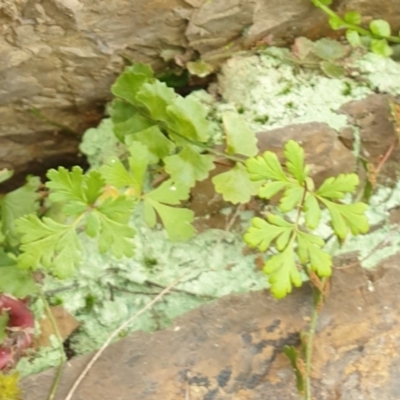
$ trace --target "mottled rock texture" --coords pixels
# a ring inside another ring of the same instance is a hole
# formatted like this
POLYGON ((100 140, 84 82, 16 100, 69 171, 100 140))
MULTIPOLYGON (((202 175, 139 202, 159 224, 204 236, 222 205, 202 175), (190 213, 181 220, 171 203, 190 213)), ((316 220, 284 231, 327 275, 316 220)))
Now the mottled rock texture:
MULTIPOLYGON (((80 134, 87 128, 96 124, 102 118, 102 108, 110 96, 109 87, 124 65, 123 53, 134 60, 150 63, 156 70, 165 67, 168 60, 179 54, 183 57, 201 55, 203 59, 219 65, 234 49, 251 47, 255 42, 268 36, 273 43, 290 42, 295 36, 304 35, 314 38, 330 33, 325 15, 314 7, 309 0, 138 0, 116 0, 110 1, 84 0, 0 0, 0 147, 3 153, 13 156, 1 159, 0 167, 15 168, 17 173, 22 174, 28 170, 27 165, 35 163, 44 168, 40 160, 47 157, 47 147, 40 145, 44 134, 50 136, 58 129, 29 112, 34 107, 50 119, 80 134), (39 143, 37 149, 26 154, 26 150, 17 144, 26 141, 39 143)), ((400 29, 400 11, 397 0, 344 0, 335 2, 335 7, 341 11, 357 8, 366 20, 381 17, 392 23, 394 29, 400 29)), ((49 164, 56 165, 70 155, 69 148, 76 153, 78 140, 70 137, 67 144, 62 141, 59 145, 60 157, 49 164)))
MULTIPOLYGON (((151 334, 138 332, 108 348, 78 389, 72 400, 107 400, 111 399, 134 400, 256 400, 277 399, 294 400, 299 398, 296 393, 294 376, 288 361, 282 353, 284 345, 298 345, 300 331, 305 327, 311 304, 311 293, 305 287, 282 301, 276 301, 266 293, 256 293, 239 296, 229 296, 195 310, 177 319, 171 328, 151 334)), ((374 273, 359 269, 352 259, 336 261, 346 268, 335 272, 332 292, 321 315, 315 341, 313 372, 314 398, 320 400, 398 400, 400 396, 399 368, 400 320, 398 311, 400 274, 399 267, 400 256, 396 255, 384 261, 374 273)), ((24 380, 25 400, 43 400, 50 387, 55 372, 51 370, 24 380)), ((56 400, 64 399, 71 386, 91 357, 87 355, 72 360, 65 368, 56 400)))

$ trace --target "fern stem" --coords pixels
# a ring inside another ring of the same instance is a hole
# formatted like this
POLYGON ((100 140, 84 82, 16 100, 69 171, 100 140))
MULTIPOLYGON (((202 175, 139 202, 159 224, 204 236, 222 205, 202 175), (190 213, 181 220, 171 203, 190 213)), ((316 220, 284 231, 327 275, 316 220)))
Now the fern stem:
POLYGON ((305 348, 305 395, 304 400, 312 400, 311 376, 312 364, 312 356, 314 339, 319 316, 320 312, 320 303, 322 299, 322 293, 316 288, 314 288, 314 300, 312 316, 310 324, 308 330, 307 334, 307 338, 305 348))
POLYGON ((339 20, 343 25, 342 29, 350 29, 355 31, 361 34, 361 35, 368 36, 375 39, 384 39, 393 43, 400 43, 400 38, 392 35, 388 36, 384 36, 373 34, 370 30, 362 28, 361 26, 351 23, 347 22, 342 18, 335 12, 327 6, 323 4, 318 1, 314 1, 314 5, 319 8, 324 12, 330 17, 339 20))
POLYGON ((61 357, 60 358, 60 362, 57 368, 56 374, 53 381, 47 400, 53 400, 56 394, 58 388, 62 373, 65 359, 66 358, 63 345, 63 340, 60 333, 57 323, 51 310, 48 302, 44 294, 40 288, 39 290, 39 298, 43 301, 45 308, 46 313, 50 321, 57 338, 58 344, 60 348, 61 357))

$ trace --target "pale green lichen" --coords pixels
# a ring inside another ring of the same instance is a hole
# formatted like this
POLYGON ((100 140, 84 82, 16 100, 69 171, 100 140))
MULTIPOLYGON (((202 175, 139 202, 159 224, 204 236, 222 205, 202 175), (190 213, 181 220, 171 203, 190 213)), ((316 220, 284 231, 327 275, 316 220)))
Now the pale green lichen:
POLYGON ((359 69, 355 77, 359 80, 367 81, 375 89, 382 93, 386 93, 394 95, 398 95, 400 92, 400 64, 389 57, 383 57, 373 53, 369 53, 360 59, 354 62, 354 66, 359 69))
POLYGON ((221 125, 222 115, 225 111, 235 111, 241 114, 253 130, 258 132, 282 127, 293 124, 312 122, 323 122, 338 131, 345 127, 353 127, 355 140, 355 155, 359 154, 359 137, 357 127, 350 125, 345 114, 340 111, 341 106, 351 101, 363 99, 374 92, 400 94, 400 64, 390 59, 369 53, 358 59, 351 60, 352 66, 356 71, 353 77, 328 78, 319 70, 308 68, 300 68, 289 60, 289 50, 280 48, 270 48, 258 55, 242 55, 233 57, 224 64, 218 77, 219 94, 222 100, 203 92, 194 92, 189 94, 207 107, 209 118, 221 125))
MULTIPOLYGON (((214 103, 214 113, 218 119, 222 113, 228 109, 240 112, 252 128, 257 131, 281 127, 291 124, 311 122, 317 121, 326 123, 334 129, 339 130, 348 125, 346 116, 338 112, 339 108, 349 101, 363 98, 372 93, 367 83, 348 78, 335 79, 327 77, 312 69, 300 69, 292 63, 283 62, 287 49, 272 48, 259 55, 233 57, 222 66, 219 78, 219 88, 223 101, 214 103)), ((199 100, 198 94, 194 94, 199 100)))
POLYGON ((120 156, 125 150, 119 141, 118 141, 113 132, 113 124, 110 118, 106 118, 101 121, 98 127, 89 129, 84 133, 80 147, 80 151, 85 154, 90 165, 94 169, 103 165, 111 158, 120 156))
POLYGON ((29 356, 29 351, 27 356, 22 358, 18 363, 16 368, 22 377, 37 373, 44 370, 49 368, 58 366, 61 362, 65 361, 64 354, 60 352, 60 347, 56 337, 53 335, 49 337, 50 342, 50 346, 42 347, 36 351, 32 357, 29 356))

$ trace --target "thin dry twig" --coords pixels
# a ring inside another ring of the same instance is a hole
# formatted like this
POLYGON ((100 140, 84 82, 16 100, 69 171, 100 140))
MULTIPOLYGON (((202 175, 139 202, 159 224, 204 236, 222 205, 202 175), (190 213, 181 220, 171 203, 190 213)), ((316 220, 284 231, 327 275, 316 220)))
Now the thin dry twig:
POLYGON ((238 217, 240 213, 243 209, 244 208, 244 204, 239 204, 233 214, 230 218, 225 228, 225 231, 230 231, 235 222, 238 217))
POLYGON ((185 400, 190 400, 190 388, 188 380, 186 383, 185 398, 185 400))
POLYGON ((140 310, 119 326, 116 330, 112 332, 103 345, 96 353, 76 380, 74 384, 66 396, 65 400, 71 400, 77 388, 93 366, 103 353, 110 344, 114 338, 139 316, 149 309, 157 302, 162 299, 163 296, 173 289, 172 288, 178 284, 189 271, 187 271, 162 291, 156 297, 140 310))
POLYGON ((380 171, 383 167, 389 158, 393 151, 398 141, 398 139, 396 139, 390 146, 384 155, 382 159, 376 169, 375 173, 378 175, 380 171))

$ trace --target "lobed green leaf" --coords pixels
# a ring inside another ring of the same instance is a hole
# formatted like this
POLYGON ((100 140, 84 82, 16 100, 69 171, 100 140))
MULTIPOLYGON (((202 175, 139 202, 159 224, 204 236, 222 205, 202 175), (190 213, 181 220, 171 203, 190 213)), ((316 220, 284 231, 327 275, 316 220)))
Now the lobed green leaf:
POLYGON ((302 283, 301 275, 296 265, 292 246, 287 246, 283 252, 273 256, 265 263, 263 271, 269 276, 269 282, 271 285, 271 292, 275 297, 279 299, 284 297, 292 291, 292 286, 300 287, 302 283))
POLYGON ((325 244, 325 241, 319 237, 315 235, 300 231, 297 237, 297 253, 302 264, 310 263, 311 269, 316 272, 318 276, 323 277, 329 277, 332 272, 332 258, 328 253, 321 249, 325 244))
POLYGON ((287 160, 286 167, 289 172, 300 184, 304 183, 307 177, 307 172, 304 163, 304 150, 297 142, 293 140, 289 140, 285 145, 284 153, 287 160))
POLYGON ((137 203, 135 199, 121 195, 120 197, 114 198, 108 197, 94 210, 102 214, 109 219, 122 224, 128 224, 131 217, 134 209, 137 203))
POLYGON ((79 264, 81 255, 81 245, 73 225, 66 225, 58 223, 49 218, 45 217, 41 220, 35 215, 31 215, 16 220, 16 226, 17 230, 21 235, 21 253, 18 258, 18 265, 23 268, 36 270, 43 267, 51 272, 59 278, 65 278, 73 276, 76 266, 79 264))
POLYGON ((19 268, 14 261, 14 265, 4 266, 0 267, 0 273, 1 277, 0 282, 0 293, 10 294, 17 298, 23 299, 30 295, 37 293, 38 289, 37 285, 33 277, 31 272, 24 269, 19 268))
MULTIPOLYGON (((244 236, 244 240, 249 246, 254 248, 256 247, 262 252, 264 252, 272 245, 270 244, 286 231, 292 232, 292 224, 288 227, 283 226, 277 226, 269 223, 265 220, 258 217, 252 218, 252 226, 248 228, 244 236)), ((283 238, 281 243, 285 241, 283 238)))
POLYGON ((187 98, 177 97, 174 102, 167 107, 169 133, 171 137, 176 137, 178 133, 182 137, 205 143, 210 137, 211 133, 211 126, 206 117, 206 112, 203 106, 194 100, 187 98))
POLYGON ((32 177, 27 180, 26 184, 19 188, 8 193, 0 199, 1 221, 1 231, 5 238, 8 245, 12 247, 19 245, 19 236, 15 230, 15 221, 19 218, 31 213, 35 214, 39 208, 39 198, 38 191, 40 184, 40 179, 37 177, 32 177))
POLYGON ((195 233, 195 229, 192 225, 194 218, 194 212, 185 208, 178 208, 165 205, 153 200, 153 199, 145 197, 144 201, 145 211, 145 218, 150 227, 154 226, 156 222, 156 218, 155 211, 159 215, 170 241, 182 241, 187 240, 193 237, 195 233))
POLYGON ((276 240, 276 247, 278 251, 282 252, 286 248, 289 243, 292 236, 292 227, 289 228, 291 229, 285 229, 282 233, 276 240))
POLYGON ((157 214, 158 214, 167 233, 168 238, 173 241, 185 240, 189 239, 194 235, 195 231, 192 225, 194 218, 194 214, 191 210, 187 209, 172 207, 170 206, 179 204, 182 200, 186 200, 189 196, 189 188, 175 183, 171 179, 162 183, 159 187, 143 196, 144 204, 144 216, 146 223, 151 227, 155 227, 157 220, 157 214))
POLYGON ((111 91, 114 95, 123 99, 129 102, 133 105, 138 105, 137 98, 136 100, 137 94, 143 85, 144 83, 153 81, 153 72, 148 65, 138 63, 132 66, 126 67, 123 73, 118 77, 116 81, 112 86, 111 91))
POLYGON ((171 205, 178 205, 182 201, 189 199, 189 188, 175 183, 171 180, 164 181, 162 184, 152 191, 145 194, 144 197, 149 198, 155 201, 171 205))
POLYGON ((207 178, 209 174, 209 171, 215 168, 213 156, 200 154, 192 149, 191 147, 185 146, 178 154, 170 156, 164 158, 165 170, 171 176, 171 180, 179 185, 188 187, 189 188, 193 187, 196 181, 201 181, 207 178))
POLYGON ((138 142, 146 146, 149 154, 148 153, 149 164, 153 164, 157 163, 162 159, 170 154, 174 151, 176 147, 174 143, 165 136, 161 131, 158 126, 154 125, 150 127, 141 131, 135 133, 129 134, 125 137, 125 143, 130 147, 131 143, 138 142))
POLYGON ((233 168, 226 172, 216 175, 212 179, 216 192, 222 194, 224 200, 232 202, 234 204, 250 202, 251 196, 257 195, 261 182, 253 182, 249 176, 244 165, 238 162, 233 168))
POLYGON ((310 229, 314 229, 319 225, 321 218, 321 210, 318 202, 314 195, 310 193, 308 193, 306 197, 306 199, 304 203, 304 214, 306 226, 310 229))
POLYGON ((314 246, 315 247, 311 249, 309 254, 310 258, 310 265, 312 270, 316 272, 319 277, 330 277, 332 273, 332 259, 330 254, 319 248, 314 246))
POLYGON ((131 116, 131 117, 124 121, 114 124, 113 131, 118 140, 123 143, 127 143, 127 138, 133 135, 139 134, 141 132, 145 131, 150 128, 154 126, 154 122, 135 111, 131 116))
POLYGON ((324 200, 324 203, 328 209, 331 217, 331 224, 336 235, 342 240, 344 240, 350 230, 353 235, 361 234, 368 232, 369 228, 368 220, 364 213, 368 207, 365 203, 345 204, 339 204, 324 200))
POLYGON ((284 189, 290 184, 289 182, 279 181, 275 181, 273 182, 268 182, 263 185, 259 190, 258 193, 258 197, 266 199, 270 199, 275 195, 284 189))
POLYGON ((129 147, 129 151, 131 155, 128 159, 129 169, 126 168, 120 159, 112 159, 105 165, 101 167, 100 172, 108 184, 120 189, 127 187, 132 187, 137 198, 141 195, 143 183, 149 161, 149 154, 146 146, 138 142, 132 142, 129 147))
POLYGON ((149 115, 153 120, 160 121, 167 121, 168 117, 167 108, 177 97, 177 96, 173 89, 167 87, 165 83, 156 80, 151 83, 147 82, 142 85, 137 93, 136 97, 136 101, 140 103, 142 107, 146 109, 149 115))
POLYGON ((258 154, 257 139, 253 130, 251 130, 245 120, 241 116, 234 112, 225 112, 222 117, 223 124, 227 145, 227 154, 242 154, 250 157, 258 154))
POLYGON ((357 175, 353 173, 348 174, 340 174, 336 177, 332 177, 325 180, 317 191, 315 195, 330 199, 337 200, 341 199, 348 193, 352 193, 359 184, 359 179, 357 175))
POLYGON ((95 232, 98 239, 100 253, 104 253, 110 250, 116 258, 120 258, 124 256, 128 257, 132 257, 134 252, 134 247, 131 240, 135 234, 135 230, 129 226, 127 220, 130 216, 133 210, 133 205, 126 201, 128 200, 121 197, 114 200, 108 199, 98 208, 91 213, 91 217, 89 224, 95 224, 91 228, 91 233, 95 232), (127 210, 122 209, 123 204, 128 206, 127 210))
POLYGON ((131 172, 127 170, 123 163, 119 158, 115 158, 108 161, 108 163, 100 168, 100 172, 108 184, 113 186, 119 189, 129 186, 137 186, 138 182, 131 172))
POLYGON ((59 167, 58 170, 51 169, 47 172, 47 176, 50 181, 45 184, 51 190, 50 199, 55 202, 61 202, 74 201, 84 203, 86 203, 86 200, 84 190, 84 178, 83 169, 78 166, 74 166, 71 171, 70 171, 63 167, 59 167))
POLYGON ((131 104, 125 100, 119 98, 115 98, 111 103, 110 112, 110 116, 114 126, 124 122, 130 119, 133 115, 137 113, 136 108, 131 104))
POLYGON ((298 207, 301 203, 306 189, 303 187, 296 184, 291 184, 293 185, 288 185, 280 201, 279 205, 279 209, 283 212, 288 212, 298 207))
POLYGON ((278 215, 272 214, 268 214, 267 217, 268 222, 269 222, 274 225, 287 228, 293 228, 293 223, 290 222, 286 220, 282 217, 278 215))
POLYGON ((97 171, 91 171, 85 176, 81 167, 75 166, 69 171, 63 167, 60 167, 56 170, 52 169, 48 171, 47 176, 50 180, 45 184, 50 190, 50 201, 65 203, 63 207, 63 211, 66 215, 73 216, 79 215, 86 211, 88 207, 92 206, 96 199, 101 195, 105 182, 101 174, 97 171))
POLYGON ((251 180, 255 181, 262 180, 270 180, 287 182, 288 179, 282 168, 278 158, 274 152, 266 151, 263 155, 246 160, 245 164, 251 180))

